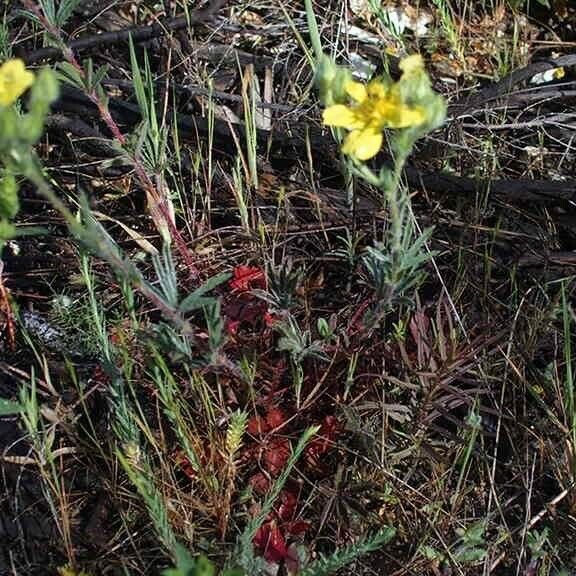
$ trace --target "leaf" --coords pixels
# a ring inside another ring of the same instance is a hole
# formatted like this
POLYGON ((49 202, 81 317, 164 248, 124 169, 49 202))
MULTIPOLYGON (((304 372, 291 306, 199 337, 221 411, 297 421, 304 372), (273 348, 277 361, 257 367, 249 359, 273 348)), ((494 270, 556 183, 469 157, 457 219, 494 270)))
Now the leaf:
POLYGON ((0 416, 8 416, 16 414, 23 412, 24 408, 20 403, 3 398, 0 398, 0 416))
POLYGON ((234 277, 230 284, 231 289, 238 292, 246 292, 254 288, 265 288, 266 282, 264 273, 260 268, 251 266, 239 265, 234 269, 233 274, 234 277))
POLYGON ((320 60, 323 55, 322 43, 318 25, 312 1, 310 0, 305 0, 305 7, 310 39, 316 60, 320 60))
POLYGON ((272 510, 273 506, 282 490, 293 468, 308 444, 318 431, 320 427, 314 426, 305 430, 288 459, 282 472, 276 480, 262 505, 259 513, 247 524, 238 540, 237 552, 238 558, 243 566, 250 565, 250 561, 253 559, 252 544, 254 537, 272 510))
POLYGON ((265 559, 269 562, 278 563, 285 559, 288 554, 288 549, 285 537, 280 528, 274 521, 261 525, 254 538, 254 543, 255 547, 261 550, 265 559))
POLYGON ((275 438, 270 440, 264 452, 264 467, 269 472, 272 477, 278 476, 285 466, 291 454, 290 442, 285 438, 275 438))
POLYGON ((165 570, 162 572, 162 576, 216 576, 216 570, 213 563, 206 557, 202 555, 198 556, 196 559, 192 559, 190 553, 179 544, 176 550, 177 560, 177 567, 165 570))
POLYGON ((457 551, 454 555, 460 563, 474 563, 484 559, 487 553, 486 550, 479 548, 464 548, 464 549, 457 551))
POLYGON ((84 88, 84 81, 80 73, 74 66, 67 62, 62 62, 58 64, 57 70, 57 74, 58 78, 75 87, 82 89, 84 88))
POLYGON ((0 181, 0 217, 9 219, 15 217, 19 209, 18 184, 13 173, 5 171, 0 181))
POLYGON ((0 241, 7 241, 12 239, 16 237, 17 235, 16 227, 7 220, 3 219, 0 219, 0 241))
POLYGON ((60 4, 56 13, 56 23, 59 27, 63 27, 72 15, 75 9, 80 6, 81 0, 63 0, 60 4))
POLYGON ((322 576, 332 574, 336 572, 356 559, 364 555, 375 551, 391 541, 396 533, 396 529, 392 527, 386 526, 376 533, 362 538, 355 542, 346 546, 339 548, 328 557, 321 555, 300 572, 300 576, 322 576))
POLYGON ((210 278, 201 286, 181 301, 179 308, 182 312, 189 312, 193 310, 199 309, 211 303, 214 299, 204 297, 204 295, 214 289, 228 280, 232 276, 228 273, 221 273, 210 278))

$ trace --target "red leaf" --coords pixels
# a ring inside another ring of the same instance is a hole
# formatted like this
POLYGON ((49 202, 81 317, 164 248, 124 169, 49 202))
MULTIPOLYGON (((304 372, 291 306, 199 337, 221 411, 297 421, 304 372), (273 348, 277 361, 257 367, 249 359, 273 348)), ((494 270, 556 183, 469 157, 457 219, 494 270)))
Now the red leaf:
POLYGON ((249 483, 252 487, 255 493, 262 495, 266 493, 270 490, 271 486, 271 482, 267 476, 263 472, 259 472, 250 478, 249 483))
POLYGON ((309 464, 314 467, 318 467, 320 464, 320 457, 328 451, 334 442, 339 432, 339 424, 337 420, 334 416, 326 416, 322 424, 318 435, 308 446, 305 453, 305 457, 309 464))
POLYGON ((295 513, 298 499, 296 495, 292 492, 287 490, 282 490, 280 497, 281 502, 278 508, 277 514, 279 519, 284 522, 290 521, 293 517, 295 513))
POLYGON ((276 522, 272 520, 264 523, 257 531, 253 541, 254 546, 262 553, 265 559, 269 562, 279 563, 288 556, 288 550, 285 539, 281 531, 276 522))
POLYGON ((282 438, 276 438, 271 440, 265 450, 264 455, 264 468, 273 476, 277 476, 283 469, 290 455, 291 451, 289 440, 282 438))
POLYGON ((253 540, 253 544, 256 549, 261 553, 265 551, 268 542, 270 537, 270 526, 269 522, 265 522, 259 527, 254 536, 253 540))
POLYGON ((278 320, 277 316, 274 313, 267 310, 264 315, 264 322, 266 326, 270 328, 274 326, 278 320))
POLYGON ((307 532, 311 527, 310 523, 305 521, 299 520, 300 521, 295 521, 287 523, 288 524, 283 525, 285 532, 288 536, 298 536, 303 534, 307 532))
POLYGON ((249 293, 246 292, 233 295, 234 300, 227 301, 223 309, 223 313, 226 319, 226 329, 229 335, 234 336, 236 335, 241 325, 247 325, 253 328, 259 323, 264 322, 264 317, 267 311, 267 306, 265 302, 258 300, 249 293))
POLYGON ((233 270, 233 278, 229 283, 230 288, 235 291, 242 292, 246 292, 254 288, 265 288, 266 283, 264 273, 260 268, 251 266, 239 265, 233 270))
POLYGON ((321 426, 320 435, 323 436, 328 440, 332 442, 336 439, 339 429, 339 424, 335 416, 326 416, 321 426))
POLYGON ((286 568, 288 569, 289 574, 298 574, 300 567, 300 560, 297 548, 295 544, 291 544, 288 548, 288 553, 285 559, 286 568))
POLYGON ((269 430, 269 426, 266 420, 260 416, 256 415, 251 418, 250 419, 247 426, 247 431, 254 436, 262 434, 269 430))
POLYGON ((228 320, 226 323, 226 331, 229 336, 234 336, 237 334, 239 326, 240 326, 240 321, 238 320, 228 320))
POLYGON ((177 449, 173 452, 172 456, 176 465, 180 468, 185 475, 192 480, 196 479, 197 474, 183 450, 177 449))
POLYGON ((275 429, 281 426, 286 420, 283 410, 277 407, 268 410, 266 418, 266 422, 270 430, 271 429, 275 429))

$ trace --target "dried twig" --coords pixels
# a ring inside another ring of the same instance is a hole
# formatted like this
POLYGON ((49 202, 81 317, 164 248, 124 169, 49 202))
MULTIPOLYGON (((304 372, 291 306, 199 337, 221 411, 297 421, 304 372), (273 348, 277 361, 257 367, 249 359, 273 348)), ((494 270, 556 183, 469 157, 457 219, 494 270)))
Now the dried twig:
POLYGON ((569 54, 555 59, 548 59, 534 62, 522 68, 516 70, 498 82, 489 85, 470 96, 466 96, 451 105, 449 109, 449 114, 464 115, 475 109, 476 109, 497 98, 507 96, 512 90, 517 85, 528 80, 537 74, 542 73, 555 68, 576 66, 576 54, 569 54))

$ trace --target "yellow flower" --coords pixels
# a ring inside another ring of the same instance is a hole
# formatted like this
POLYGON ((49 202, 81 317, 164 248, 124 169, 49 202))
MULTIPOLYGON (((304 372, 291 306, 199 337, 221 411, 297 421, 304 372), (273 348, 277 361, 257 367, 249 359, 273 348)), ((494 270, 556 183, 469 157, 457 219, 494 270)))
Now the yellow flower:
POLYGON ((0 66, 0 106, 9 106, 33 84, 34 80, 34 74, 26 69, 23 61, 19 59, 13 59, 7 61, 0 66))
POLYGON ((424 71, 424 62, 420 54, 415 54, 410 56, 403 59, 399 64, 400 69, 406 74, 420 73, 424 71))
MULTIPOLYGON (((323 121, 325 125, 345 128, 351 132, 346 136, 342 149, 343 152, 359 160, 368 160, 377 154, 383 143, 383 130, 387 128, 398 129, 422 125, 426 119, 425 110, 420 106, 411 106, 404 102, 397 84, 387 84, 379 80, 374 80, 365 85, 350 80, 345 86, 346 93, 353 102, 349 105, 338 104, 328 107, 323 114, 323 121)), ((418 74, 424 69, 421 57, 417 55, 404 59, 400 65, 405 77, 418 74)))

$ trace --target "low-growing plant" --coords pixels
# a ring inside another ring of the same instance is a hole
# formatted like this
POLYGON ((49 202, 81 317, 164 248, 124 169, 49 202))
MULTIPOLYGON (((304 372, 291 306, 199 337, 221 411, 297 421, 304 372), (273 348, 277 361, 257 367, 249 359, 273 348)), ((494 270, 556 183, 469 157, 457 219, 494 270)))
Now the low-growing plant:
POLYGON ((447 113, 444 98, 434 91, 420 55, 409 56, 400 62, 401 78, 395 82, 387 75, 375 78, 364 84, 354 81, 350 70, 340 66, 323 53, 311 1, 306 1, 307 13, 312 42, 316 56, 316 82, 324 109, 323 116, 324 124, 335 129, 335 134, 342 144, 341 149, 350 172, 381 191, 383 203, 389 213, 389 222, 383 233, 383 240, 365 251, 362 260, 369 281, 375 292, 376 305, 372 310, 372 324, 379 321, 396 303, 411 302, 414 290, 423 279, 422 268, 432 254, 425 249, 431 234, 430 228, 416 235, 408 190, 402 184, 402 175, 405 164, 417 141, 442 124, 447 113), (377 156, 384 145, 390 156, 389 162, 380 162, 380 168, 374 169, 367 163, 377 156))

